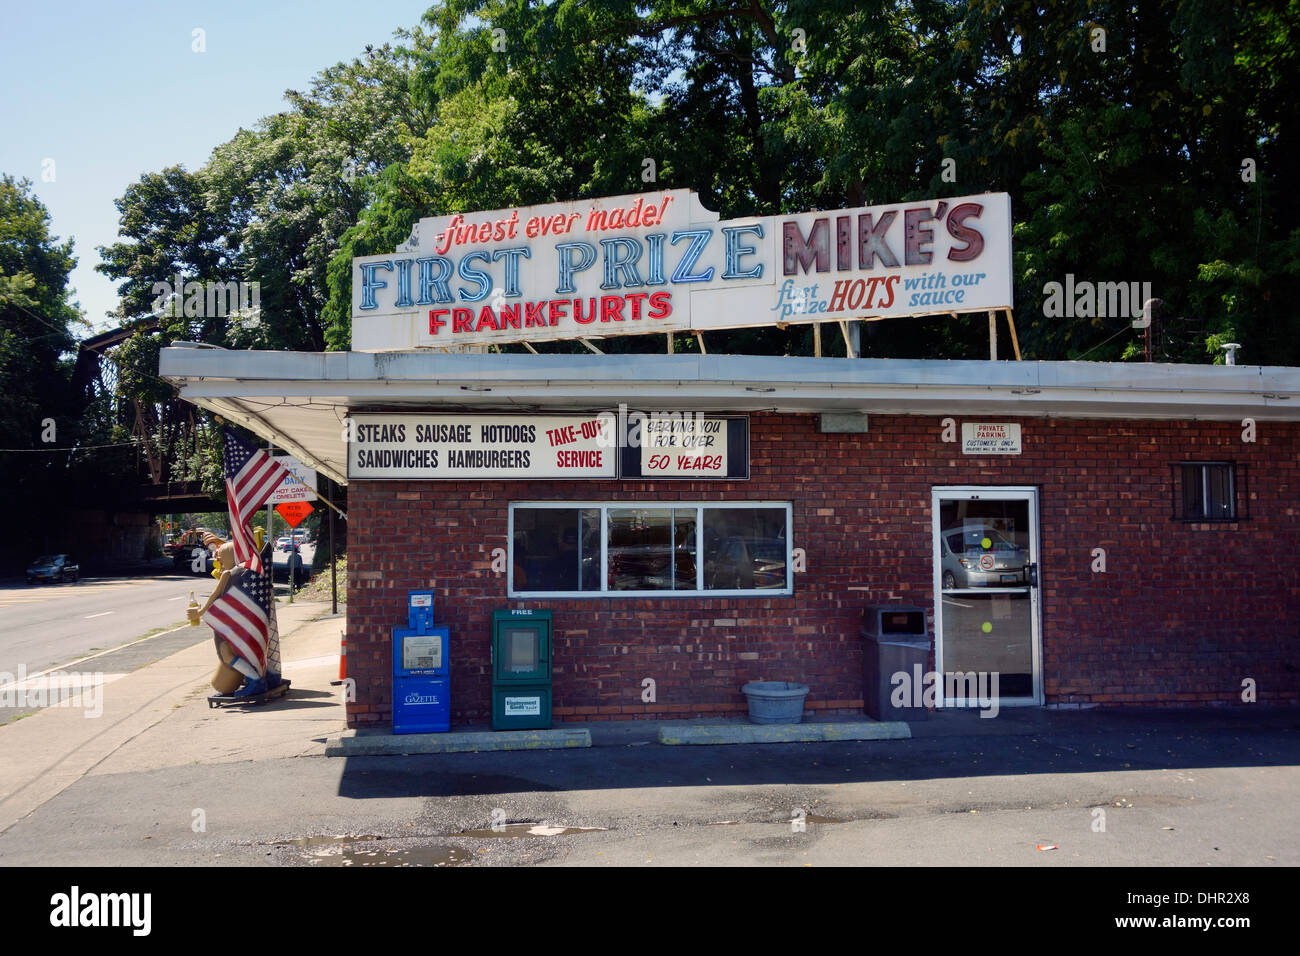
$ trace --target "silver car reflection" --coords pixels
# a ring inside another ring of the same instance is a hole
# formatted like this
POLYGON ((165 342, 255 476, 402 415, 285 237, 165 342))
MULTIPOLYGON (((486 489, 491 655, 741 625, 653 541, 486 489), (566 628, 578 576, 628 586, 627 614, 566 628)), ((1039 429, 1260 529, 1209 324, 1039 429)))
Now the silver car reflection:
POLYGON ((946 529, 940 533, 942 589, 992 587, 1013 587, 1028 584, 1029 549, 1015 543, 990 526, 967 526, 946 529))

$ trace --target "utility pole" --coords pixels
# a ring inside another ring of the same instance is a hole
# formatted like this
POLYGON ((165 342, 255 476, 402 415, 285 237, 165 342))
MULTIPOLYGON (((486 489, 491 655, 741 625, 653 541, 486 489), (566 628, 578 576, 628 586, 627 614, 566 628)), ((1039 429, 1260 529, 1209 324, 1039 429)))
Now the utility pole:
MULTIPOLYGON (((274 595, 274 565, 276 537, 274 531, 274 506, 268 499, 267 506, 267 538, 271 546, 269 567, 266 569, 271 579, 271 590, 274 595)), ((288 566, 289 584, 289 603, 293 604, 292 550, 288 566)), ((273 457, 274 445, 268 440, 267 453, 273 457)), ((290 539, 292 548, 292 536, 290 539)))
MULTIPOLYGON (((328 512, 328 529, 329 555, 331 579, 332 607, 332 614, 338 614, 336 558, 334 536, 334 513, 332 507, 328 512)), ((333 482, 331 481, 331 493, 333 490, 333 482)))

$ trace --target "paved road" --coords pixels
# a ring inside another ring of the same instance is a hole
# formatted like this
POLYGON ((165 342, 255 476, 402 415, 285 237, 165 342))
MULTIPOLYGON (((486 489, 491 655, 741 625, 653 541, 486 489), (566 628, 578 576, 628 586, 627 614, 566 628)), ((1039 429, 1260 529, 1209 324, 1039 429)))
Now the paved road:
MULTIPOLYGON (((1300 864, 1300 744, 1294 718, 1225 726, 1212 715, 1140 729, 1062 718, 1050 734, 944 737, 834 744, 696 747, 612 746, 585 750, 405 757, 279 759, 88 775, 0 835, 0 863, 81 865, 110 858, 117 865, 620 865, 816 865, 1219 866, 1278 867, 1300 864), (191 823, 201 808, 207 829, 196 833, 191 823)), ((1225 888, 1209 877, 1191 890, 1225 888)))
MULTIPOLYGON (((211 636, 207 628, 184 628, 191 591, 201 605, 215 584, 211 577, 161 572, 155 567, 135 576, 84 578, 76 584, 29 586, 20 580, 0 580, 0 725, 36 708, 25 705, 11 707, 4 689, 23 686, 12 682, 23 676, 32 677, 53 668, 108 675, 128 673, 211 636), (81 665, 71 663, 87 658, 81 665)), ((287 578, 275 588, 281 597, 287 596, 287 578)), ((311 545, 303 550, 304 564, 311 561, 311 545)), ((280 564, 279 571, 284 574, 288 565, 280 564)))
POLYGON ((0 673, 17 674, 20 666, 29 674, 137 639, 152 630, 184 624, 191 590, 201 603, 215 582, 209 577, 174 574, 144 577, 83 578, 77 583, 29 586, 20 580, 0 582, 0 673))

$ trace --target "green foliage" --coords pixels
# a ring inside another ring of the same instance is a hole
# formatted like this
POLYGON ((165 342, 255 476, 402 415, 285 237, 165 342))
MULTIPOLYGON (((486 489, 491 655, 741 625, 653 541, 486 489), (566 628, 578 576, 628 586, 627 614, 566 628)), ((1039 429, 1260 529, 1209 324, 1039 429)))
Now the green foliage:
MULTIPOLYGON (((330 601, 332 594, 332 582, 324 541, 318 541, 311 571, 313 576, 310 583, 297 593, 296 599, 302 601, 330 601)), ((337 592, 340 605, 347 602, 347 555, 340 554, 335 560, 335 573, 337 577, 337 592)))
POLYGON ((197 428, 193 434, 193 441, 190 448, 182 449, 174 464, 173 477, 179 481, 200 481, 203 493, 213 499, 225 500, 225 480, 223 456, 223 438, 221 426, 214 425, 197 428))
MULTIPOLYGON (((1293 50, 1300 28, 1295 2, 1285 16, 1273 5, 1165 1, 1141 9, 1081 2, 1059 5, 1050 19, 1030 5, 1003 6, 988 26, 1032 23, 1015 62, 1040 82, 1035 96, 1045 123, 1007 146, 1023 170, 1021 190, 1011 186, 1016 217, 1016 287, 1022 342, 1028 355, 1045 358, 1140 359, 1128 317, 1066 321, 1041 317, 1042 285, 1073 273, 1078 280, 1151 282, 1153 296, 1161 300, 1155 358, 1181 362, 1204 362, 1217 343, 1240 335, 1246 361, 1295 364, 1300 358, 1290 306, 1297 294, 1296 227, 1300 217, 1294 192, 1277 189, 1300 159, 1291 127, 1296 112, 1283 101, 1300 94, 1293 50), (1107 26, 1106 52, 1093 51, 1088 28, 1099 23, 1107 26), (1243 182, 1243 158, 1254 160, 1258 181, 1243 182)), ((1002 125, 983 134, 997 145, 1002 125)), ((1005 100, 991 100, 995 117, 1005 100)))
POLYGON ((48 545, 44 533, 51 509, 76 497, 86 487, 87 475, 106 487, 120 471, 123 457, 130 468, 129 449, 82 447, 119 440, 114 434, 98 431, 95 417, 84 418, 71 385, 72 366, 69 356, 75 346, 73 331, 85 326, 79 309, 70 301, 69 276, 75 264, 72 241, 60 242, 51 233, 48 210, 31 191, 31 182, 0 175, 0 498, 8 504, 11 531, 0 545, 0 569, 13 570, 48 545))
POLYGON ((59 360, 73 348, 72 327, 81 323, 80 311, 69 301, 68 278, 75 264, 70 240, 61 244, 49 232, 50 218, 45 206, 31 193, 31 182, 0 175, 0 448, 40 448, 45 419, 54 419, 57 434, 74 438, 75 412, 68 393, 68 371, 59 360))
MULTIPOLYGON (((665 188, 693 187, 707 207, 729 217, 1001 191, 1012 194, 1017 325, 1026 358, 1140 358, 1142 338, 1125 317, 1046 319, 1042 288, 1049 281, 1149 282, 1162 303, 1156 353, 1169 361, 1206 362, 1206 348, 1229 333, 1242 338, 1244 360, 1300 363, 1290 308, 1300 291, 1300 194, 1284 185, 1300 162, 1294 103, 1300 102, 1300 0, 1154 0, 1139 7, 1099 0, 1054 3, 851 0, 445 0, 398 42, 322 72, 307 94, 289 93, 290 108, 240 132, 194 175, 173 169, 141 179, 123 198, 123 242, 108 250, 105 270, 124 280, 124 317, 143 317, 148 284, 158 277, 239 278, 262 283, 261 314, 203 321, 164 318, 154 340, 187 337, 238 348, 345 349, 350 346, 351 258, 395 249, 421 217, 665 188), (1240 175, 1246 158, 1256 165, 1254 182, 1240 175), (641 179, 646 160, 654 162, 654 182, 641 179)), ((865 354, 953 358, 985 355, 984 323, 936 318, 869 323, 863 330, 865 354)), ((740 331, 716 335, 718 349, 807 353, 810 329, 740 331)), ((613 351, 650 350, 649 344, 629 339, 608 344, 613 351)), ((0 298, 25 294, 16 277, 0 287, 0 298)))

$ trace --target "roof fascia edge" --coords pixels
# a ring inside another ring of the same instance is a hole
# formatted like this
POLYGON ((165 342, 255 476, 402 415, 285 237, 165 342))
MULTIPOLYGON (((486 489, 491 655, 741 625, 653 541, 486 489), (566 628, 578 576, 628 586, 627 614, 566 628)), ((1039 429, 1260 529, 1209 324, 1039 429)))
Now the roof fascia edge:
MULTIPOLYGON (((1237 409, 1284 407, 1277 400, 1264 398, 1261 390, 1208 391, 1196 389, 1054 386, 1040 387, 1030 403, 1025 395, 999 393, 1013 391, 1008 386, 880 383, 856 385, 807 383, 797 386, 775 384, 756 386, 753 395, 773 400, 833 397, 838 400, 883 401, 906 395, 919 400, 960 402, 974 400, 1011 406, 1029 404, 1067 409, 1090 403, 1133 407, 1134 412, 1151 405, 1220 406, 1237 409)), ((325 393, 352 401, 396 398, 467 401, 461 382, 372 380, 356 382, 234 381, 187 382, 181 396, 193 402, 218 398, 311 397, 325 393)), ((663 396, 685 399, 715 400, 736 394, 741 382, 618 383, 553 381, 509 384, 492 400, 564 396, 610 399, 612 390, 619 390, 629 398, 663 396)))

